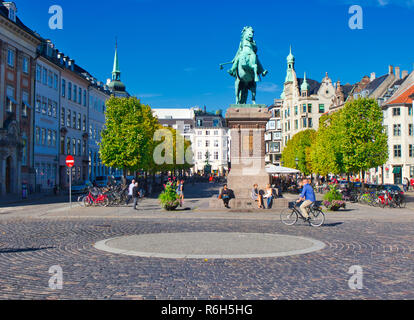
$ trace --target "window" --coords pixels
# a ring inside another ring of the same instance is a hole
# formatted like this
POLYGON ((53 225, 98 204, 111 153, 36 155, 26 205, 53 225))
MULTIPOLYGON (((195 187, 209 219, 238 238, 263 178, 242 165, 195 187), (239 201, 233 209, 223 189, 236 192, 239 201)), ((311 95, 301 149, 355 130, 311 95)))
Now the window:
POLYGON ((79 87, 78 92, 78 103, 81 104, 82 104, 82 88, 79 87))
POLYGON ((73 101, 76 102, 77 98, 77 85, 74 84, 73 87, 73 101))
POLYGON ((312 104, 308 104, 308 113, 312 113, 312 104))
POLYGON ((47 78, 48 76, 47 69, 43 67, 42 70, 42 83, 45 85, 47 85, 47 78))
POLYGON ((310 128, 314 127, 313 126, 312 118, 309 118, 308 121, 308 127, 310 128))
POLYGON ((83 140, 82 147, 82 155, 85 156, 86 154, 86 140, 83 140))
POLYGON ((219 125, 219 119, 213 119, 213 127, 218 127, 219 125))
POLYGON ((408 129, 409 133, 408 131, 409 136, 413 136, 413 124, 409 124, 408 128, 409 130, 408 129))
POLYGON ((51 130, 48 129, 47 132, 47 145, 50 146, 51 146, 52 142, 52 137, 51 130))
POLYGON ((54 72, 53 78, 54 86, 53 86, 56 91, 58 88, 58 75, 55 73, 54 72))
POLYGON ((89 127, 89 136, 92 137, 92 124, 90 124, 89 127))
POLYGON ((306 106, 307 108, 306 104, 303 104, 303 108, 302 112, 305 113, 306 113, 306 109, 307 111, 306 106))
POLYGON ((214 160, 218 160, 219 158, 219 153, 220 152, 216 151, 214 153, 214 160))
POLYGON ((41 109, 42 114, 47 114, 47 99, 44 97, 42 97, 42 111, 41 109))
POLYGON ((205 146, 208 147, 210 146, 210 141, 208 140, 206 140, 205 146))
POLYGON ((76 129, 76 119, 77 119, 76 115, 76 111, 73 111, 72 126, 72 128, 76 129))
POLYGON ((78 113, 77 120, 78 121, 77 124, 77 129, 80 130, 81 130, 81 115, 82 114, 78 113))
POLYGON ((210 133, 207 129, 206 131, 206 135, 210 135, 210 133))
POLYGON ((324 113, 325 111, 325 109, 324 104, 319 104, 319 113, 324 113))
POLYGON ((219 147, 219 141, 218 140, 214 140, 214 147, 219 147))
POLYGON ((202 160, 203 159, 202 154, 202 152, 198 152, 197 155, 198 160, 202 160))
POLYGON ((71 127, 71 110, 68 109, 67 111, 66 124, 66 125, 68 128, 71 127))
MULTIPOLYGON (((87 94, 85 89, 83 92, 83 104, 86 108, 87 97, 87 94)), ((105 111, 105 105, 103 108, 103 111, 105 111)))
POLYGON ((61 110, 61 126, 64 127, 65 125, 65 108, 62 107, 61 110))
POLYGON ((414 176, 414 166, 410 166, 410 178, 413 178, 414 176))
POLYGON ((15 53, 12 49, 8 49, 7 62, 10 67, 14 67, 15 61, 15 53))
POLYGON ((55 118, 57 118, 57 104, 56 102, 52 102, 52 116, 55 118))
POLYGON ((40 128, 36 126, 35 133, 35 140, 36 144, 39 144, 40 142, 40 128))
POLYGON ((22 69, 23 73, 28 74, 29 72, 29 59, 27 57, 23 57, 22 64, 22 69))
POLYGON ((45 145, 46 133, 46 131, 43 127, 41 130, 41 144, 44 145, 45 145))
POLYGON ((394 145, 394 157, 401 157, 401 145, 394 145))
POLYGON ((295 106, 294 109, 294 114, 297 115, 298 113, 298 106, 295 106))
POLYGON ((77 150, 76 147, 76 140, 74 137, 72 140, 73 154, 74 156, 77 155, 76 150, 77 150))
POLYGON ((9 10, 9 19, 13 21, 14 22, 16 22, 16 13, 14 8, 12 7, 10 7, 9 10))
POLYGON ((203 121, 201 119, 197 119, 197 126, 200 127, 203 125, 203 121))
POLYGON ((48 73, 48 85, 51 89, 53 86, 53 74, 50 70, 48 73))
POLYGON ((408 107, 408 115, 411 116, 412 114, 412 106, 408 107))
POLYGON ((62 97, 65 97, 66 89, 66 82, 63 78, 61 82, 62 84, 62 97))
POLYGON ((28 109, 28 103, 29 99, 28 94, 26 91, 23 91, 22 94, 22 116, 27 117, 28 113, 27 107, 28 109))
POLYGON ((66 140, 67 141, 66 144, 66 154, 69 155, 71 154, 71 140, 68 136, 66 140))
POLYGON ((200 140, 197 140, 198 147, 201 147, 202 145, 202 140, 198 139, 200 140))
POLYGON ((68 99, 71 100, 72 98, 72 83, 70 82, 68 82, 68 99))
POLYGON ((393 116, 400 116, 400 108, 393 108, 393 116))
POLYGON ((81 140, 79 139, 77 140, 78 152, 78 156, 81 156, 82 154, 82 149, 81 140))
POLYGON ((303 120, 303 128, 306 128, 307 126, 307 118, 302 118, 303 120))
POLYGON ((294 122, 294 129, 298 129, 298 121, 297 118, 294 122))
POLYGON ((52 101, 50 100, 48 100, 48 116, 52 116, 52 101))
POLYGON ((36 81, 41 82, 42 78, 42 68, 41 66, 37 64, 36 67, 36 81))
POLYGON ((396 136, 401 136, 401 124, 394 124, 393 127, 393 135, 396 136))
POLYGON ((202 131, 198 131, 198 135, 202 135, 202 131))
POLYGON ((409 157, 414 157, 414 145, 410 144, 409 147, 409 157))
POLYGON ((85 133, 86 129, 86 115, 83 115, 82 132, 83 130, 85 133))
POLYGON ((57 133, 54 129, 52 132, 52 144, 55 148, 56 147, 56 143, 57 133))

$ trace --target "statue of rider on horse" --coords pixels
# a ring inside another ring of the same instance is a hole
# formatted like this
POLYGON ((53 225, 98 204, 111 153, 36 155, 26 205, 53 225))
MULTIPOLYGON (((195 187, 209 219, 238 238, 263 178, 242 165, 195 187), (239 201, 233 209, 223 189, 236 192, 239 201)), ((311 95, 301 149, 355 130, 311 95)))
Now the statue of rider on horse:
POLYGON ((220 69, 223 69, 223 66, 227 64, 232 64, 232 68, 228 72, 231 76, 235 77, 236 104, 246 104, 247 100, 248 92, 250 90, 252 94, 252 103, 256 104, 255 100, 256 94, 256 83, 260 81, 260 76, 265 76, 269 72, 263 68, 258 58, 257 51, 257 46, 253 38, 254 36, 254 31, 252 27, 248 26, 243 28, 240 45, 235 57, 231 62, 225 63, 220 65, 220 69))

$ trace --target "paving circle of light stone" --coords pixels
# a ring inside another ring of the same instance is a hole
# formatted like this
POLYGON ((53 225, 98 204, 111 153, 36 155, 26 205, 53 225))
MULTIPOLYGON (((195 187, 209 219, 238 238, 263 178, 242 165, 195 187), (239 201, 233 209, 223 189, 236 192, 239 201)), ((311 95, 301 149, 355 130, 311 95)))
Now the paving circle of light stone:
POLYGON ((326 245, 322 242, 314 239, 302 237, 278 234, 246 233, 208 232, 167 233, 147 234, 125 236, 104 240, 96 243, 94 248, 112 253, 143 257, 181 259, 220 259, 243 258, 258 258, 277 257, 309 253, 323 249, 326 245))

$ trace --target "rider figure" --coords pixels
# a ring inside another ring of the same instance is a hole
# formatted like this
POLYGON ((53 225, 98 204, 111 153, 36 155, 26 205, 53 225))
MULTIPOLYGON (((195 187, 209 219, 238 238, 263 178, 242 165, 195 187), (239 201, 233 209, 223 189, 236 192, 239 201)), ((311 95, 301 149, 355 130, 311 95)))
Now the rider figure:
POLYGON ((240 62, 240 57, 243 56, 247 61, 242 65, 248 64, 248 59, 250 59, 252 65, 255 72, 255 82, 260 82, 259 74, 264 76, 269 72, 266 70, 264 70, 257 56, 257 45, 253 39, 254 33, 253 29, 250 27, 245 27, 242 32, 242 38, 239 49, 235 57, 232 62, 233 62, 232 68, 227 72, 234 77, 238 75, 236 73, 238 65, 240 62), (245 33, 251 31, 249 32, 245 38, 245 33))
POLYGON ((298 202, 303 201, 303 202, 300 207, 303 217, 307 220, 309 220, 309 216, 307 210, 307 208, 311 206, 316 200, 314 191, 312 187, 309 183, 309 179, 306 179, 306 178, 302 180, 303 188, 301 195, 300 193, 300 198, 296 201, 298 202))

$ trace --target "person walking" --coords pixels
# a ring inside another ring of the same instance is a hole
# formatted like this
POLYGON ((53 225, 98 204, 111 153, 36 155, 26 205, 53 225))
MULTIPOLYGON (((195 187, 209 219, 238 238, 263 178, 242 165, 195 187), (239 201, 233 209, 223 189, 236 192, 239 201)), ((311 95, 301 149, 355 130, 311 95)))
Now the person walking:
POLYGON ((297 201, 298 204, 300 201, 304 201, 303 202, 300 207, 300 209, 304 218, 308 221, 309 221, 309 216, 307 210, 307 208, 311 206, 316 200, 315 194, 313 189, 311 185, 309 184, 309 180, 305 178, 305 179, 302 180, 303 186, 302 193, 301 191, 300 197, 297 201))
POLYGON ((139 189, 138 182, 136 182, 132 190, 132 195, 134 202, 134 207, 133 205, 134 210, 139 210, 136 207, 138 203, 140 195, 139 189))
POLYGON ((409 182, 408 178, 404 178, 403 182, 403 186, 404 192, 407 192, 409 187, 409 182))
POLYGON ((135 180, 134 178, 128 188, 128 195, 126 200, 125 205, 128 205, 130 201, 133 196, 133 189, 135 185, 135 180))
POLYGON ((177 194, 179 197, 180 207, 184 206, 183 205, 184 199, 184 181, 183 179, 178 181, 177 190, 177 194))

